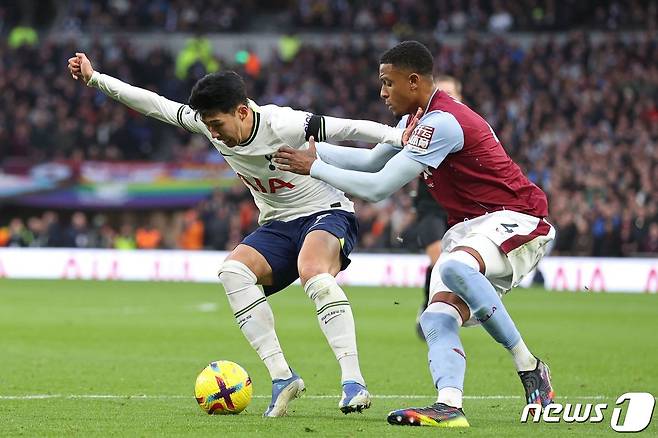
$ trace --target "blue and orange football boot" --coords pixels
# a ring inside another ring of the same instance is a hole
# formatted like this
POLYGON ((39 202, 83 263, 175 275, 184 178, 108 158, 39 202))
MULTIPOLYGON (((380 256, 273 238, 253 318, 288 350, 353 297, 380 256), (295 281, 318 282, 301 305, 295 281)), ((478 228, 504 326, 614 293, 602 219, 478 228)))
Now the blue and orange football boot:
POLYGON ((437 402, 430 406, 422 408, 410 408, 398 410, 390 412, 387 418, 388 423, 392 425, 415 426, 449 427, 452 428, 465 428, 470 426, 462 409, 453 407, 445 404, 437 402))
MULTIPOLYGON (((529 371, 520 371, 518 374, 524 386, 527 404, 539 404, 544 408, 552 402, 555 396, 550 379, 550 370, 548 366, 537 357, 537 362, 536 369, 529 371)), ((534 415, 534 410, 531 410, 531 415, 534 415)))

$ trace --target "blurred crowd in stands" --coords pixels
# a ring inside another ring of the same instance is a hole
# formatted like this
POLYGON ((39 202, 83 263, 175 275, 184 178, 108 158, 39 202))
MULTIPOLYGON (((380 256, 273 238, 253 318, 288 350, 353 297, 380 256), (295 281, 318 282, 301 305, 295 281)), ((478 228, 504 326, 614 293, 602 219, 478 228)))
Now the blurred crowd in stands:
POLYGON ((392 1, 299 0, 290 2, 296 5, 293 23, 304 28, 334 30, 343 28, 366 32, 376 31, 383 28, 391 28, 394 32, 403 34, 421 29, 435 31, 439 33, 462 32, 468 29, 486 30, 492 32, 521 31, 547 31, 571 29, 575 27, 610 30, 643 28, 652 20, 657 20, 646 15, 649 4, 656 8, 655 2, 640 0, 621 1, 537 0, 471 0, 467 1, 451 0, 417 1, 412 0, 392 1))
MULTIPOLYGON (((488 120, 511 156, 550 197, 550 218, 558 230, 553 255, 627 256, 642 253, 658 253, 658 35, 654 30, 628 34, 609 33, 596 43, 585 33, 577 31, 552 37, 541 37, 526 47, 503 36, 478 37, 467 33, 459 46, 441 45, 439 37, 425 40, 435 56, 435 72, 454 76, 463 82, 464 101, 488 120)), ((222 159, 205 139, 136 114, 66 75, 66 59, 82 48, 99 70, 178 101, 185 101, 193 83, 209 69, 203 62, 192 63, 183 78, 176 75, 176 55, 160 46, 142 55, 129 40, 119 38, 83 47, 44 39, 37 44, 10 47, 3 37, 0 50, 0 159, 36 163, 54 159, 145 160, 216 162, 222 159)), ((0 245, 144 248, 230 249, 256 226, 257 213, 246 188, 240 185, 228 192, 216 191, 207 201, 187 211, 135 213, 47 212, 38 216, 0 217, 0 245)), ((219 68, 233 68, 245 77, 251 97, 261 104, 274 103, 334 116, 369 119, 391 124, 396 121, 379 99, 378 56, 385 48, 375 36, 362 45, 346 41, 319 49, 303 44, 292 60, 272 59, 264 68, 251 71, 233 58, 213 57, 219 68)), ((537 28, 535 18, 545 20, 545 29, 559 29, 576 19, 583 25, 602 28, 646 27, 651 18, 645 2, 637 0, 620 7, 619 2, 596 2, 595 13, 584 14, 577 1, 570 1, 572 8, 557 8, 554 1, 437 1, 426 15, 416 12, 417 2, 368 2, 301 0, 296 3, 295 25, 339 27, 356 24, 364 9, 375 15, 375 28, 389 7, 398 21, 417 26, 438 27, 443 19, 451 30, 454 15, 462 11, 479 26, 491 21, 491 11, 527 5, 514 14, 512 29, 537 28)), ((399 237, 414 219, 412 204, 414 182, 391 198, 376 204, 355 203, 361 228, 360 250, 404 249, 399 237)), ((173 7, 179 22, 190 2, 122 1, 101 2, 73 1, 71 13, 83 24, 93 14, 109 14, 106 25, 140 26, 142 14, 160 14, 164 24, 173 7), (119 21, 116 9, 121 9, 128 22, 119 21)), ((255 2, 221 2, 222 8, 254 8, 255 2)))
POLYGON ((211 197, 194 208, 183 211, 167 212, 159 210, 132 212, 89 212, 77 211, 70 213, 48 210, 38 215, 31 215, 25 220, 19 217, 12 218, 6 227, 0 227, 0 246, 35 247, 60 247, 138 249, 176 249, 199 250, 203 249, 224 250, 233 248, 250 232, 257 226, 258 213, 248 192, 242 185, 236 185, 228 192, 217 190, 211 197))
MULTIPOLYGON (((342 30, 369 32, 387 29, 399 34, 422 31, 431 31, 440 33, 461 32, 470 29, 494 32, 519 31, 544 31, 567 30, 575 28, 609 30, 643 29, 655 24, 657 13, 655 0, 433 0, 426 1, 408 0, 142 0, 72 0, 59 3, 64 6, 59 26, 68 30, 123 31, 210 32, 275 30, 279 32, 305 30, 334 32, 342 30)), ((54 0, 39 0, 39 8, 53 4, 54 0)))

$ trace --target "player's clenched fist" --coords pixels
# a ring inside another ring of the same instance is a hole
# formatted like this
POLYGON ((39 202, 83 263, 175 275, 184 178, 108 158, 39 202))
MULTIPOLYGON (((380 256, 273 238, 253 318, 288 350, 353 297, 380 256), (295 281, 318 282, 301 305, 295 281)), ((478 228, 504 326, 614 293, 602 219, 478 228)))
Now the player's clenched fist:
POLYGON ((94 71, 90 61, 84 53, 77 52, 74 57, 68 59, 68 68, 73 78, 77 80, 81 79, 86 84, 90 79, 94 71))

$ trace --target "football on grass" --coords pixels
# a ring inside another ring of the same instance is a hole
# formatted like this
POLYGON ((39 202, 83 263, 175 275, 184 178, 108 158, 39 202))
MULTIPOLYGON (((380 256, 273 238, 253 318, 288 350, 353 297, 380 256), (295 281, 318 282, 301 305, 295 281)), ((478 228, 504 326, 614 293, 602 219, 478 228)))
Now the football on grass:
POLYGON ((200 372, 196 380, 195 389, 195 397, 200 407, 209 414, 238 414, 248 406, 252 399, 253 389, 251 379, 245 370, 239 365, 230 361, 221 360, 212 362, 200 372))

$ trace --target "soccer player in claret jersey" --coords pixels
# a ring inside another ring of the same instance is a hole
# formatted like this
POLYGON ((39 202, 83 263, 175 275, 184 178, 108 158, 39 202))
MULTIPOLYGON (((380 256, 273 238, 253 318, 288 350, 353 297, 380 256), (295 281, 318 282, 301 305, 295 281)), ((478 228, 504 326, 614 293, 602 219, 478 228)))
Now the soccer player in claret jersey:
MULTIPOLYGON (((431 273, 441 253, 441 240, 447 229, 447 217, 444 209, 435 201, 421 175, 419 179, 417 190, 414 199, 414 207, 416 211, 416 222, 410 229, 418 247, 423 248, 428 256, 430 262, 426 272, 423 300, 421 304, 416 323, 416 331, 423 340, 424 336, 420 322, 420 317, 429 304, 431 273)), ((462 101, 462 85, 456 78, 446 75, 436 77, 435 83, 436 87, 445 92, 458 101, 462 101)))
POLYGON ((525 177, 518 166, 510 159, 491 127, 481 116, 436 87, 432 76, 433 60, 430 51, 417 41, 406 41, 384 53, 380 61, 381 96, 392 111, 402 118, 398 126, 403 127, 421 117, 405 148, 380 145, 371 150, 353 150, 321 143, 304 152, 283 147, 275 157, 275 163, 283 169, 310 175, 349 193, 370 201, 380 201, 422 173, 432 195, 447 211, 450 228, 442 239, 443 251, 431 274, 430 303, 419 320, 429 348, 429 366, 438 394, 437 402, 428 407, 400 409, 389 413, 388 422, 395 425, 419 425, 453 427, 469 427, 462 408, 462 398, 466 358, 459 336, 459 326, 479 324, 499 343, 510 352, 524 387, 528 403, 549 404, 553 398, 548 366, 529 351, 501 300, 501 296, 519 283, 523 276, 532 270, 544 254, 546 245, 554 238, 555 230, 546 220, 548 209, 546 195, 525 177))
POLYGON ((188 105, 174 102, 147 90, 135 87, 93 69, 91 63, 84 53, 78 53, 67 62, 73 78, 99 90, 116 100, 143 114, 207 137, 250 190, 260 211, 259 228, 234 249, 221 265, 218 273, 240 329, 267 367, 273 382, 271 403, 264 416, 277 417, 285 414, 289 402, 305 391, 304 381, 288 366, 275 331, 273 313, 265 297, 284 288, 300 277, 307 295, 315 302, 319 324, 341 367, 342 396, 338 406, 345 414, 370 407, 370 397, 359 367, 354 321, 349 301, 334 277, 349 264, 349 255, 356 241, 357 225, 352 202, 340 191, 322 181, 276 169, 272 162, 273 155, 283 144, 306 149, 308 138, 312 136, 320 140, 354 140, 402 145, 413 129, 398 129, 372 122, 325 117, 274 105, 259 106, 248 98, 242 78, 232 71, 209 74, 198 81, 192 90, 188 105))

